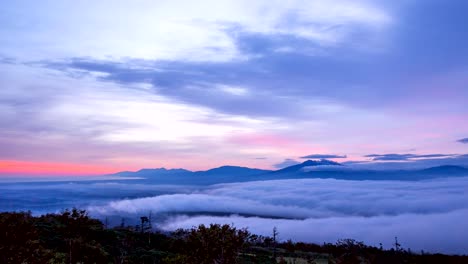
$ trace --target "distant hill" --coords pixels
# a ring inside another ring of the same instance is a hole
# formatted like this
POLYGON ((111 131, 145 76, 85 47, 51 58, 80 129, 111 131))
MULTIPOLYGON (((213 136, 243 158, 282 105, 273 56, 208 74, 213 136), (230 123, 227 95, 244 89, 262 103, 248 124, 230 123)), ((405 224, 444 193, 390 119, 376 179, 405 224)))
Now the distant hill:
POLYGON ((204 171, 199 171, 195 172, 195 174, 200 175, 205 175, 203 176, 209 175, 220 176, 218 175, 231 176, 248 176, 262 174, 270 172, 272 172, 268 170, 256 169, 244 167, 234 166, 222 166, 220 167, 211 169, 204 171))
POLYGON ((459 175, 461 174, 462 175, 467 173, 468 172, 468 168, 460 167, 462 166, 446 165, 442 165, 444 166, 439 166, 421 170, 419 171, 420 173, 431 174, 446 174, 455 175, 453 174, 459 175))
POLYGON ((248 181, 257 175, 262 175, 271 172, 270 170, 266 170, 251 168, 236 166, 222 166, 204 171, 191 171, 183 169, 167 169, 163 168, 153 169, 144 169, 134 172, 125 171, 114 174, 116 176, 141 178, 145 178, 140 181, 160 184, 176 184, 199 185, 203 185, 220 183, 244 181, 248 181))
POLYGON ((134 172, 119 172, 113 176, 120 176, 140 178, 139 181, 155 184, 196 185, 207 185, 214 184, 265 180, 286 179, 329 179, 352 180, 388 180, 411 181, 440 178, 459 177, 468 176, 468 168, 457 166, 447 165, 418 170, 360 170, 354 169, 330 160, 323 159, 321 160, 308 160, 302 163, 274 171, 251 168, 236 166, 223 166, 203 171, 191 171, 183 169, 167 169, 163 168, 155 169, 144 169, 134 172), (306 169, 313 167, 313 170, 306 169))
POLYGON ((319 171, 321 170, 307 172, 300 176, 302 178, 329 178, 347 180, 389 180, 410 181, 425 180, 439 178, 461 177, 468 176, 468 169, 460 166, 450 166, 439 166, 426 169, 416 170, 387 170, 383 171, 379 170, 349 170, 319 171))
POLYGON ((163 168, 158 168, 154 169, 142 169, 138 171, 134 172, 129 171, 119 172, 113 175, 116 175, 130 177, 134 176, 135 177, 149 177, 157 175, 159 176, 164 175, 177 175, 188 174, 192 173, 191 171, 183 169, 168 169, 170 170, 163 168))

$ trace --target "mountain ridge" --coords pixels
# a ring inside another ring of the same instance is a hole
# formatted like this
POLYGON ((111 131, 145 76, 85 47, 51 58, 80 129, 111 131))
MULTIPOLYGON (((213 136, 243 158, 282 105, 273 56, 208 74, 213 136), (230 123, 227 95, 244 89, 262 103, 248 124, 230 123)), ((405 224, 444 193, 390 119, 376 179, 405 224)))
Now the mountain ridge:
POLYGON ((120 172, 112 175, 131 177, 140 177, 147 181, 165 184, 194 184, 198 185, 265 180, 290 179, 326 179, 351 180, 391 180, 410 181, 430 179, 468 176, 468 168, 462 166, 450 165, 437 166, 424 169, 406 170, 387 170, 383 171, 363 169, 350 169, 345 165, 330 160, 323 159, 319 160, 308 160, 301 163, 276 170, 266 170, 239 166, 227 165, 222 166, 202 171, 192 171, 184 169, 167 169, 163 168, 151 169, 143 169, 133 172, 120 172), (304 170, 308 167, 315 167, 316 169, 310 171, 304 170), (329 166, 336 166, 336 169, 329 170, 329 166), (326 166, 327 169, 320 170, 320 166, 326 166))

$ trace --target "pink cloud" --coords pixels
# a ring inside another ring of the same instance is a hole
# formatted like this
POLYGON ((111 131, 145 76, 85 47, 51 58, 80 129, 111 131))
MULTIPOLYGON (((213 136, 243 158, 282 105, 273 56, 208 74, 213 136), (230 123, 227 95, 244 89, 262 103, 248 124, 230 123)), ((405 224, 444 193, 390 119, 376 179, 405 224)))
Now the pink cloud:
POLYGON ((320 146, 318 146, 307 141, 276 134, 256 133, 250 133, 246 134, 233 135, 227 138, 227 142, 242 147, 261 149, 268 151, 270 153, 287 158, 292 158, 306 155, 312 153, 326 153, 326 149, 320 146))

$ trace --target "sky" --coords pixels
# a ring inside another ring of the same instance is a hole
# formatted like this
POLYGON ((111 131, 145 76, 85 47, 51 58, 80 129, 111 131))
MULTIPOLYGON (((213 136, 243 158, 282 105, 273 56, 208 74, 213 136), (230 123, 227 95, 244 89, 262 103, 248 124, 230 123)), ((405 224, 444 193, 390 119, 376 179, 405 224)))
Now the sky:
POLYGON ((0 175, 48 175, 97 174, 159 167, 201 170, 226 164, 270 169, 282 167, 312 158, 328 158, 338 161, 407 161, 455 157, 468 153, 468 17, 468 2, 463 0, 442 1, 438 0, 362 1, 327 0, 291 1, 167 1, 33 1, 20 0, 3 3, 0 13, 0 175))

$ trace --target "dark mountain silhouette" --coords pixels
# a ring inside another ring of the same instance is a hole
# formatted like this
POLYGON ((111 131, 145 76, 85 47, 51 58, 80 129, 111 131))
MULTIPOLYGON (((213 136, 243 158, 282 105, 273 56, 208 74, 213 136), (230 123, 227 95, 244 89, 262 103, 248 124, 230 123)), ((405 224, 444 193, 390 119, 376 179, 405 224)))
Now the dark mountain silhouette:
POLYGON ((262 174, 272 171, 267 170, 248 168, 249 167, 229 166, 222 166, 204 171, 199 171, 195 172, 195 174, 200 175, 212 175, 217 176, 221 175, 228 176, 246 176, 262 174))
POLYGON ((191 171, 179 168, 180 169, 173 169, 157 168, 155 169, 142 169, 138 171, 134 172, 130 171, 126 171, 117 173, 116 175, 123 176, 128 176, 149 177, 157 175, 177 175, 188 174, 192 173, 191 171))
POLYGON ((244 181, 252 180, 257 175, 263 175, 272 171, 236 166, 223 166, 203 171, 191 171, 183 169, 170 169, 168 170, 164 168, 154 169, 144 169, 134 172, 124 171, 126 172, 120 172, 114 175, 126 177, 145 178, 142 181, 154 184, 176 184, 199 185, 244 181))
POLYGON ((267 180, 290 179, 328 179, 351 180, 388 180, 411 181, 440 178, 459 177, 468 176, 468 168, 450 165, 441 166, 418 170, 361 170, 353 169, 339 163, 329 160, 323 159, 321 160, 308 160, 302 163, 274 171, 251 168, 236 166, 223 166, 203 171, 191 171, 183 169, 167 169, 163 168, 155 169, 144 169, 134 172, 121 172, 114 175, 120 176, 144 178, 139 181, 155 184, 196 185, 208 185, 212 184, 267 180), (315 170, 306 170, 305 167, 315 167, 315 170), (321 170, 321 166, 327 166, 321 170))
POLYGON ((116 173, 115 175, 123 176, 136 177, 149 177, 170 176, 170 177, 183 175, 197 177, 206 176, 245 176, 256 175, 270 172, 272 171, 266 170, 249 168, 245 167, 235 166, 228 166, 228 165, 211 169, 204 171, 191 171, 183 169, 167 169, 163 168, 153 169, 142 169, 135 172, 127 171, 116 173))
POLYGON ((468 170, 468 169, 460 166, 450 165, 445 165, 441 166, 433 167, 426 169, 420 170, 421 173, 434 174, 448 174, 452 175, 456 174, 457 175, 462 174, 466 174, 468 170))
POLYGON ((329 178, 347 180, 391 180, 408 181, 425 180, 439 178, 461 177, 468 176, 468 168, 457 166, 445 165, 447 166, 440 166, 417 170, 345 170, 323 171, 312 171, 304 173, 300 178, 329 178))

